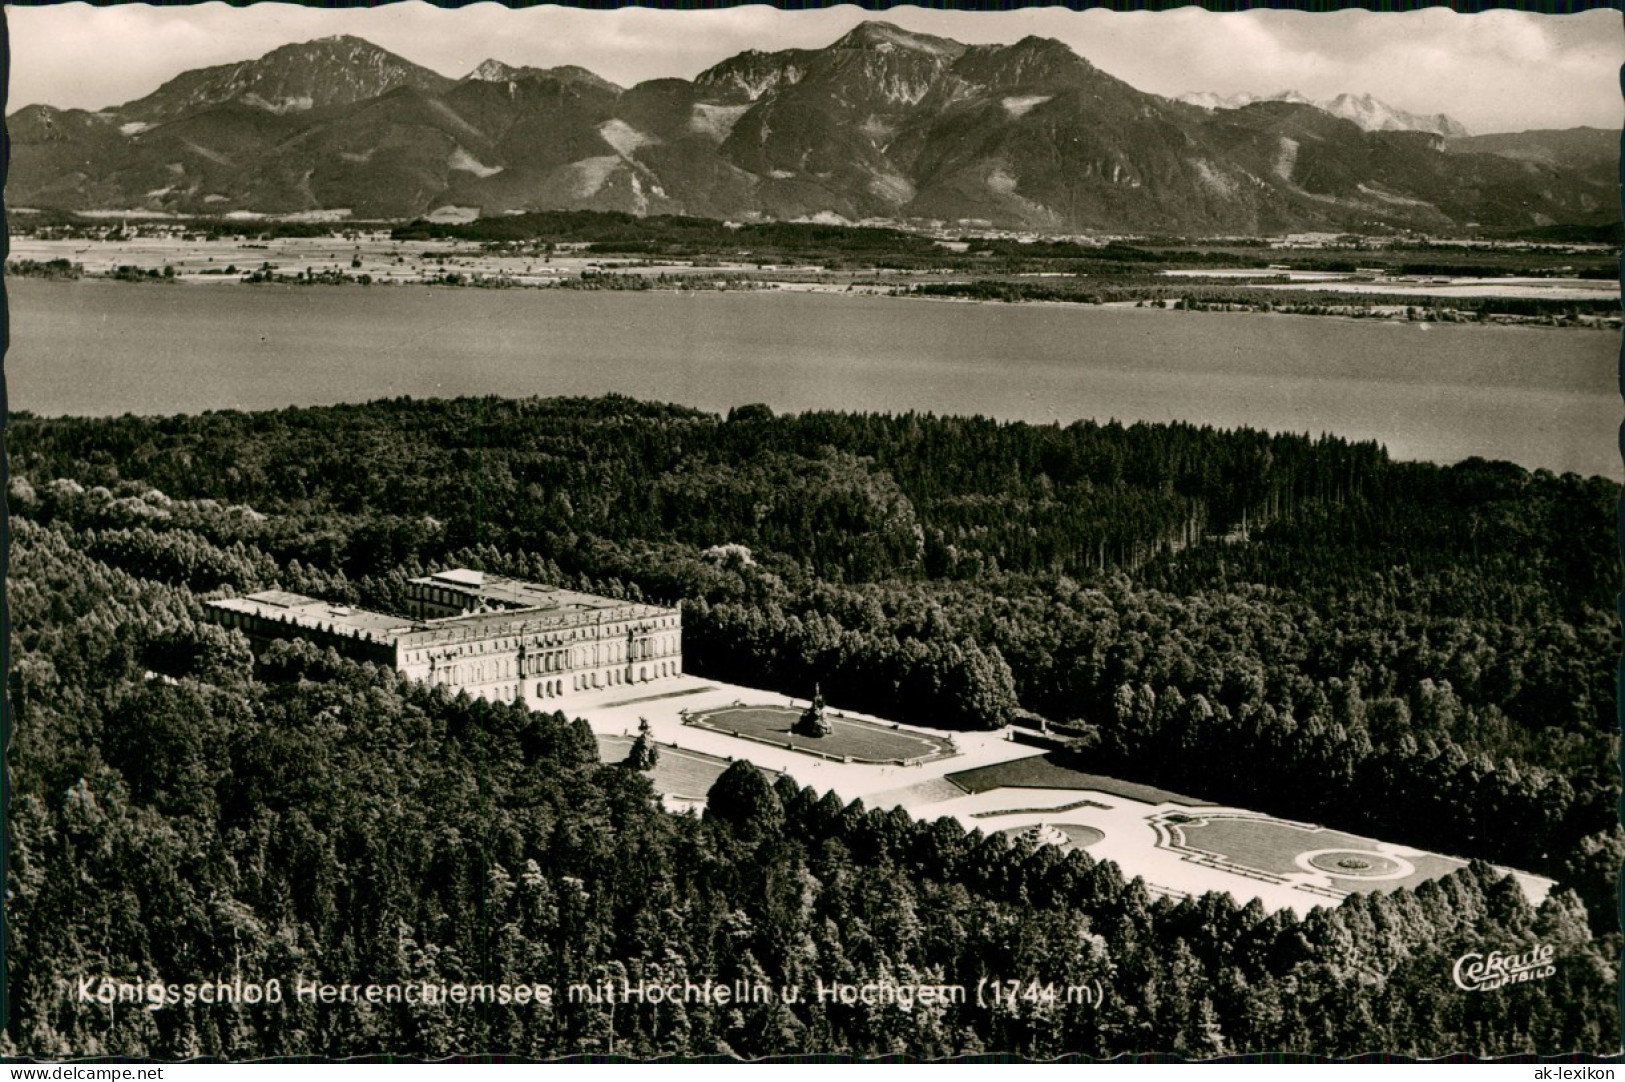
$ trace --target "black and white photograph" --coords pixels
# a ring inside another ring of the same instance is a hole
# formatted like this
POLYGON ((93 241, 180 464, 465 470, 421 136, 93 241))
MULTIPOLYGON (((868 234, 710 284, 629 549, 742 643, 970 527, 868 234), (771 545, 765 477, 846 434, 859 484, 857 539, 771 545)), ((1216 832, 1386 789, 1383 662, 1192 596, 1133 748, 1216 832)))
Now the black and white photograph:
POLYGON ((15 1063, 880 1060, 1617 1059, 1621 1051, 1620 593, 1621 13, 866 8, 438 6, 406 0, 372 7, 9 3, 5 182, 6 804, 3 1059, 15 1063))

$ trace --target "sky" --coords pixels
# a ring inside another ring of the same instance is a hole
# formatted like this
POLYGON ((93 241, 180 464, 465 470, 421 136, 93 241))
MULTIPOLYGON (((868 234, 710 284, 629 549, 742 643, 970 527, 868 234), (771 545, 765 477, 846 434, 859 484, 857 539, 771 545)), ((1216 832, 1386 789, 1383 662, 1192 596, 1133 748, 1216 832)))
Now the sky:
POLYGON ((1316 99, 1365 92, 1412 113, 1447 113, 1476 133, 1584 126, 1619 128, 1624 120, 1619 75, 1625 56, 1620 14, 1609 9, 1557 17, 1505 10, 1462 16, 1441 8, 1401 14, 1348 11, 1329 14, 1271 11, 1217 14, 1194 7, 1159 13, 1035 9, 1001 12, 964 12, 902 7, 875 14, 849 5, 791 13, 760 5, 717 11, 659 11, 637 8, 598 12, 553 6, 512 9, 489 2, 448 10, 409 0, 369 9, 328 10, 267 2, 233 8, 219 2, 180 7, 59 3, 39 7, 6 5, 13 64, 6 113, 31 103, 97 110, 139 98, 183 70, 254 58, 282 44, 342 33, 359 36, 439 73, 459 78, 489 56, 514 65, 578 64, 624 86, 653 77, 689 77, 742 50, 822 47, 868 17, 969 43, 1009 43, 1031 34, 1062 40, 1094 65, 1142 90, 1171 96, 1197 91, 1262 95, 1292 89, 1316 99))

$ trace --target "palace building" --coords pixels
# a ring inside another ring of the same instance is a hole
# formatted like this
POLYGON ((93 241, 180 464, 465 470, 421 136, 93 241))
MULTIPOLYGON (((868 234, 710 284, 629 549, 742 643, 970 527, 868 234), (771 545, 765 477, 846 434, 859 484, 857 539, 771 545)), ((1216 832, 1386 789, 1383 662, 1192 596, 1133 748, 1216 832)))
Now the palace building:
POLYGON ((391 616, 277 590, 209 602, 209 614, 217 623, 242 630, 257 648, 277 639, 301 638, 355 659, 388 665, 414 679, 494 700, 522 700, 531 707, 551 709, 620 686, 642 686, 681 675, 681 615, 676 609, 616 600, 458 568, 409 581, 410 616, 391 616))

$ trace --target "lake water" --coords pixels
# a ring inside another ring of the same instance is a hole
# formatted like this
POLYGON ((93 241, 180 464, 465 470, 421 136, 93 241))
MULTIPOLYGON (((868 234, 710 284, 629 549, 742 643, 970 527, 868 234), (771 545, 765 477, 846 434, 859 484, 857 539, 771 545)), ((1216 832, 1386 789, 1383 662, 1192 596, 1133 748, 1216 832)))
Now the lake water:
POLYGON ((1061 306, 976 304, 837 295, 502 291, 417 287, 247 287, 232 283, 169 286, 10 280, 11 344, 5 371, 11 409, 46 414, 155 414, 356 402, 380 397, 597 395, 611 392, 723 411, 733 405, 762 401, 781 411, 828 409, 976 414, 1026 421, 1186 421, 1378 440, 1397 457, 1449 461, 1477 455, 1625 480, 1616 439, 1622 412, 1617 373, 1618 337, 1601 331, 1411 324, 1326 318, 1061 306))

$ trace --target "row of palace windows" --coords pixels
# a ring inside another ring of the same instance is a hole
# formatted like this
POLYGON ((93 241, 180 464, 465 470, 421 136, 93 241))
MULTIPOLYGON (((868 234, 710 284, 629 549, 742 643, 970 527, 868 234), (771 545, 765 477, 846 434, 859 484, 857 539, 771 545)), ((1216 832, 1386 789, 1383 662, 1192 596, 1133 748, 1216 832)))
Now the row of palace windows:
MULTIPOLYGON (((566 670, 573 667, 569 664, 568 651, 551 651, 541 655, 528 657, 521 663, 520 676, 530 676, 566 670)), ((624 644, 613 644, 608 647, 608 656, 604 661, 611 664, 627 661, 627 652, 624 644)), ((643 649, 634 651, 634 660, 645 660, 657 655, 649 650, 643 649)))
POLYGON ((528 656, 521 661, 521 675, 534 675, 540 673, 557 671, 567 668, 567 651, 548 651, 544 654, 528 656))
POLYGON ((511 661, 491 662, 489 668, 484 664, 453 665, 431 673, 432 682, 455 685, 484 683, 488 680, 510 677, 514 675, 511 661))
MULTIPOLYGON (((432 682, 454 685, 482 684, 490 680, 508 678, 515 675, 512 659, 507 659, 486 664, 452 665, 432 673, 432 682)), ((624 683, 624 670, 618 667, 601 672, 576 674, 572 679, 572 690, 581 690, 624 683)), ((678 674, 678 663, 668 661, 639 666, 637 682, 678 674)), ((555 671, 557 665, 563 665, 562 653, 545 655, 549 663, 545 670, 527 666, 528 671, 517 673, 521 677, 535 675, 541 671, 555 671)), ((536 686, 543 688, 553 682, 562 685, 562 681, 544 681, 536 686)))
MULTIPOLYGON (((581 691, 621 685, 627 682, 624 669, 617 668, 598 672, 580 673, 571 677, 570 691, 581 691)), ((681 670, 675 662, 664 662, 653 666, 640 666, 635 682, 640 682, 678 675, 681 670)), ((535 697, 548 698, 565 694, 563 678, 538 682, 535 686, 535 697)))
MULTIPOLYGON (((572 691, 580 691, 618 685, 626 683, 624 670, 614 669, 601 672, 578 674, 572 678, 572 691)), ((639 667, 638 682, 678 675, 679 669, 675 663, 666 662, 653 666, 639 667)), ((561 678, 538 682, 535 686, 536 698, 552 698, 565 694, 564 682, 561 678)), ((481 697, 500 700, 516 697, 519 688, 513 684, 496 688, 480 689, 477 694, 481 697)))
POLYGON ((645 658, 678 653, 678 637, 674 635, 662 635, 639 641, 634 643, 636 658, 645 658))
MULTIPOLYGON (((672 634, 634 641, 634 658, 646 658, 655 656, 676 654, 679 650, 679 636, 672 634)), ((466 653, 483 653, 516 648, 520 644, 511 640, 500 640, 492 642, 478 642, 467 648, 466 653)), ((611 639, 606 635, 602 640, 611 652, 610 662, 626 660, 626 643, 624 638, 611 639)), ((567 667, 562 657, 567 651, 554 650, 542 656, 559 659, 548 668, 552 670, 567 667)), ((425 660, 428 650, 406 655, 409 662, 425 660)), ((562 638, 574 640, 578 637, 575 631, 563 633, 562 638)), ((531 668, 528 673, 545 671, 531 668)), ((461 649, 457 652, 461 655, 466 651, 461 649)))

